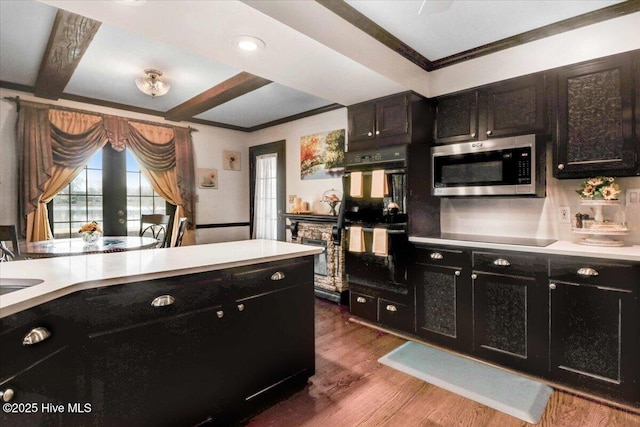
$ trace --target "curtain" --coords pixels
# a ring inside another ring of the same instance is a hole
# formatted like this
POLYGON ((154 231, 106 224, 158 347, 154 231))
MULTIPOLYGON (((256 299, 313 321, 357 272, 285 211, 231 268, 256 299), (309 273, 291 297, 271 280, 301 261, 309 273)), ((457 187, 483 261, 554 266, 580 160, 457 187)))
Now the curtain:
POLYGON ((188 226, 182 244, 195 244, 195 211, 194 207, 195 193, 195 177, 190 129, 155 125, 114 116, 102 115, 18 100, 19 111, 16 129, 19 169, 19 206, 20 228, 28 242, 53 238, 49 223, 46 204, 62 189, 72 181, 94 154, 108 142, 117 150, 121 151, 128 147, 140 165, 141 169, 155 190, 170 203, 177 205, 173 229, 177 231, 178 219, 185 215, 188 219, 188 226))
POLYGON ((255 199, 254 225, 254 234, 253 238, 262 239, 277 240, 277 153, 271 153, 256 157, 255 199))

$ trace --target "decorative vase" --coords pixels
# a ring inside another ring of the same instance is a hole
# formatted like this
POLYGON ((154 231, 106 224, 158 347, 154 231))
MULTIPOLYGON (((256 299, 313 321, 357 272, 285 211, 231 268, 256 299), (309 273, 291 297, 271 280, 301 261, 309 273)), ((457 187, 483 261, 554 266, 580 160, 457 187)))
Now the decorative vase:
POLYGON ((82 239, 85 244, 94 244, 99 238, 101 234, 96 231, 92 231, 94 232, 85 232, 81 233, 82 239))

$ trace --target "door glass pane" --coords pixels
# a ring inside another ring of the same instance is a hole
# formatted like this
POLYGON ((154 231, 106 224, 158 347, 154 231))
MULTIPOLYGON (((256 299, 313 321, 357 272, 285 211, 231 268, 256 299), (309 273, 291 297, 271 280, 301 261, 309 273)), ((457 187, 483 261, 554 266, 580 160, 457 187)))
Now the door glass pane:
MULTIPOLYGON (((59 195, 54 198, 53 202, 54 210, 54 217, 56 221, 63 222, 68 222, 70 218, 70 208, 69 210, 70 197, 67 195, 59 195)), ((65 188, 68 194, 68 186, 65 188)))
POLYGON ((140 197, 140 210, 142 214, 152 214, 153 212, 154 204, 153 197, 140 197))
POLYGON ((82 193, 86 194, 86 171, 82 171, 71 183, 70 185, 70 189, 71 193, 82 193))
POLYGON ((127 196, 127 216, 128 220, 140 220, 140 198, 136 196, 127 196))
POLYGON ((75 195, 71 197, 71 221, 80 221, 87 222, 87 209, 86 205, 87 199, 86 195, 75 195))
POLYGON ((87 170, 87 194, 102 195, 102 170, 87 170))
POLYGON ((131 196, 140 194, 140 183, 139 181, 140 173, 134 172, 127 172, 127 180, 126 178, 127 186, 127 195, 131 196))

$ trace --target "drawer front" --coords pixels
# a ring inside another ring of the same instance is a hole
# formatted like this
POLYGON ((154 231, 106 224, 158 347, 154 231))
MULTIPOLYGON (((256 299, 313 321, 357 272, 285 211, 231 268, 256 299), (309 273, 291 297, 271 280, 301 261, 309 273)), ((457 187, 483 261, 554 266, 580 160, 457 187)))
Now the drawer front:
POLYGON ((584 284, 634 292, 638 292, 640 287, 640 264, 634 263, 626 263, 618 261, 607 262, 586 258, 582 259, 578 258, 552 258, 550 261, 550 277, 552 281, 559 281, 563 282, 584 284))
POLYGON ((151 322, 164 320, 169 317, 212 306, 218 303, 223 292, 224 278, 220 272, 210 272, 131 283, 87 290, 81 293, 84 300, 83 310, 84 314, 79 312, 76 317, 86 317, 83 322, 90 334, 113 329, 125 328, 144 322, 151 322))
POLYGON ((350 311, 352 315, 357 316, 369 321, 377 322, 377 297, 351 291, 350 294, 350 311))
POLYGON ((435 248, 436 247, 430 248, 417 246, 415 252, 416 262, 426 264, 434 265, 453 266, 466 267, 470 262, 469 252, 458 250, 435 248))
POLYGON ((379 299, 378 301, 379 323, 389 327, 410 333, 415 333, 415 312, 412 306, 405 305, 400 303, 383 299, 379 299))
POLYGON ((522 275, 529 276, 546 273, 546 263, 544 259, 538 257, 506 252, 479 252, 473 251, 473 270, 509 275, 522 275))
POLYGON ((305 283, 313 283, 314 278, 313 267, 313 256, 307 256, 301 258, 246 266, 223 271, 224 280, 229 282, 233 287, 233 297, 237 299, 254 295, 260 292, 267 292, 299 285, 305 283))

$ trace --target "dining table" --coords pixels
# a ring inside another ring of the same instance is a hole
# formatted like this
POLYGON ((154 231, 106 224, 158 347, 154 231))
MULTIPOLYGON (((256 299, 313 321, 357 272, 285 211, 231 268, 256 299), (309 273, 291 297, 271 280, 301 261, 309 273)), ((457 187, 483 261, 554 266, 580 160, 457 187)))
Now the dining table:
POLYGON ((160 243, 155 239, 151 237, 127 236, 102 236, 94 242, 88 243, 81 238, 57 238, 41 241, 24 243, 20 246, 22 254, 31 258, 38 258, 79 255, 127 251, 154 248, 160 243))

